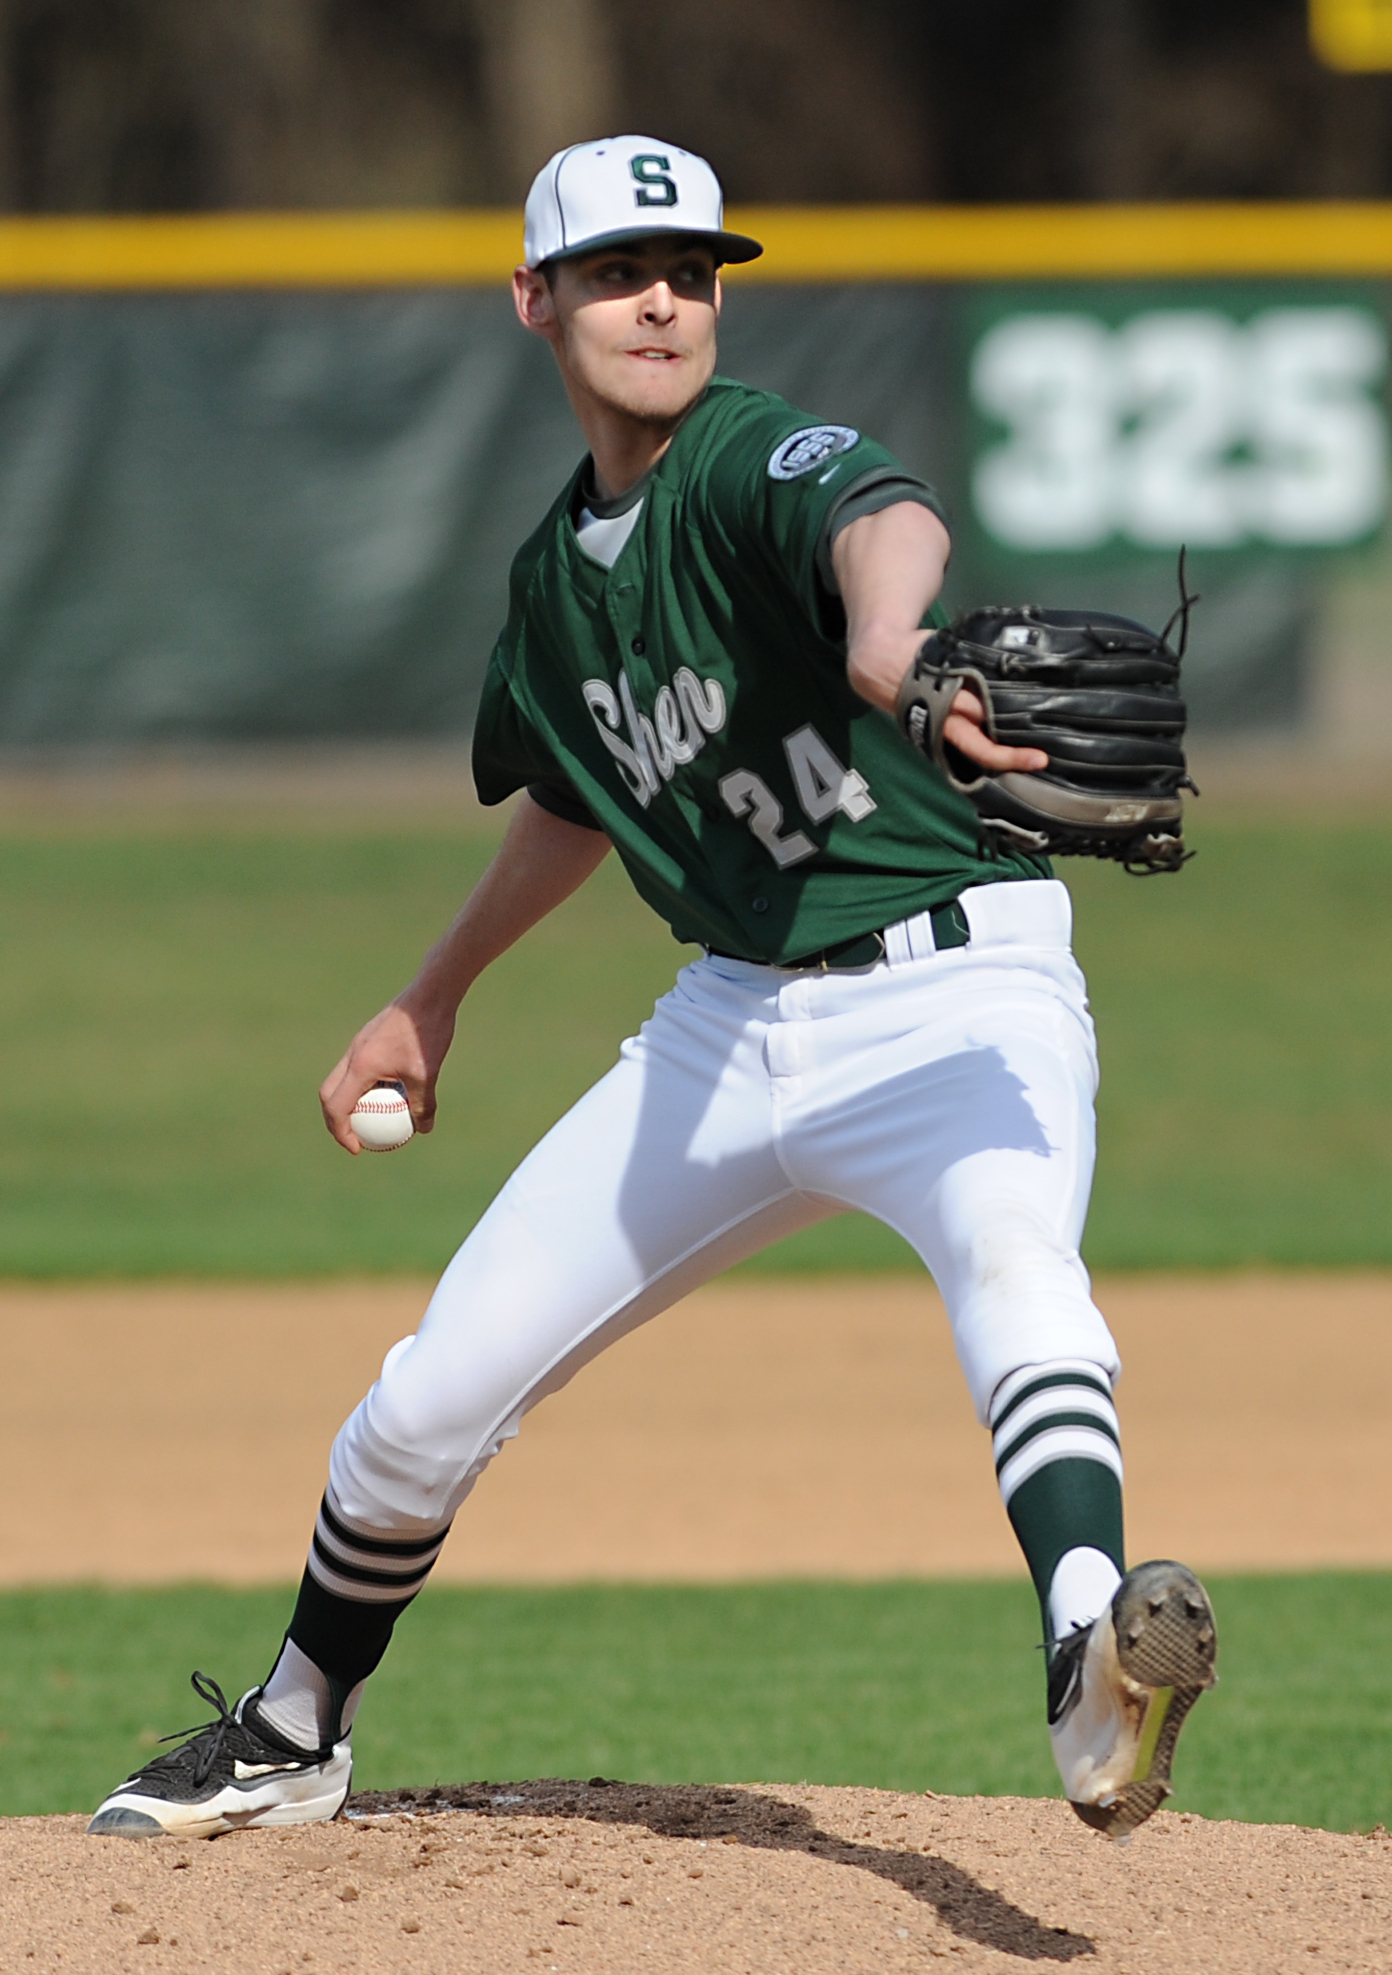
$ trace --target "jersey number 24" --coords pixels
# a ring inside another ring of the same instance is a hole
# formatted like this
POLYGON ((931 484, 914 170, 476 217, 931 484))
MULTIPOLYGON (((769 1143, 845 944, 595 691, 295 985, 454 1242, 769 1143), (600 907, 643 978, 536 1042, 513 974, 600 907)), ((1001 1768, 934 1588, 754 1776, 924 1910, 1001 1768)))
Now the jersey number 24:
MULTIPOLYGON (((812 823, 824 823, 838 811, 859 822, 877 807, 861 774, 844 766, 810 723, 785 736, 782 743, 801 808, 812 823)), ((799 828, 782 835, 784 808, 762 777, 750 770, 740 769, 724 775, 718 785, 722 799, 735 818, 748 817, 748 827, 781 870, 816 854, 818 846, 799 828)))

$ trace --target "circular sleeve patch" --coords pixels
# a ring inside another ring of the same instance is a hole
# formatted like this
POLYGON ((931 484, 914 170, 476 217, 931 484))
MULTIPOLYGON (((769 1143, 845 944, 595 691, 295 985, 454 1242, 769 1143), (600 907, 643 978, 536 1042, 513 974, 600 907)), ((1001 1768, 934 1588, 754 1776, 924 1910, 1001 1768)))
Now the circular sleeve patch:
POLYGON ((860 434, 856 429, 840 425, 818 425, 795 432, 779 444, 768 461, 768 476, 778 481, 789 481, 808 473, 828 460, 851 449, 859 442, 860 434))

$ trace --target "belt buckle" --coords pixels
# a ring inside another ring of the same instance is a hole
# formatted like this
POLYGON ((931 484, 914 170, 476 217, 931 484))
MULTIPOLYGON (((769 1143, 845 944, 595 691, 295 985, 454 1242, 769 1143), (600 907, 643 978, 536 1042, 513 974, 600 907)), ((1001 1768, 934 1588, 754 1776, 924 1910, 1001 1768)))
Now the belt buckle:
POLYGON ((818 963, 820 973, 828 973, 834 971, 858 971, 862 968, 876 965, 887 956, 887 948, 883 929, 876 929, 856 939, 842 944, 847 947, 853 947, 864 940, 872 940, 877 943, 878 953, 869 960, 842 967, 827 958, 827 950, 823 951, 818 963))
POLYGON ((787 971, 824 975, 834 971, 857 971, 864 966, 873 966, 886 957, 887 948, 883 930, 877 929, 852 939, 838 943, 836 947, 824 949, 814 956, 808 956, 801 961, 782 963, 787 971), (850 967, 843 967, 828 955, 855 946, 866 940, 875 940, 879 951, 869 960, 855 963, 850 967))

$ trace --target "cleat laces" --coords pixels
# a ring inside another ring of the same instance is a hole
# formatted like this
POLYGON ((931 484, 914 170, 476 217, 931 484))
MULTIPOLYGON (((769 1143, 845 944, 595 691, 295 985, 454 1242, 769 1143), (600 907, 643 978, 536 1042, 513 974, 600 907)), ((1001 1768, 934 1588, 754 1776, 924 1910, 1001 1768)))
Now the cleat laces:
POLYGON ((153 1775, 184 1780, 196 1791, 206 1783, 225 1755, 234 1761, 238 1756, 260 1762, 269 1756, 284 1768, 300 1767, 314 1755, 288 1749, 255 1734, 235 1714, 218 1682, 196 1670, 191 1677, 191 1684, 199 1698, 218 1711, 214 1720, 161 1737, 160 1742, 178 1742, 181 1746, 153 1759, 129 1780, 153 1775))

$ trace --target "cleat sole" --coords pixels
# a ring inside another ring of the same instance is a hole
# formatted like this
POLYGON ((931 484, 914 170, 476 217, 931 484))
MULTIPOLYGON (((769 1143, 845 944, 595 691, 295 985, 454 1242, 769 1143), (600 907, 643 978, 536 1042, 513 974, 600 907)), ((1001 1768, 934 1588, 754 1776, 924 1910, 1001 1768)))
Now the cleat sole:
POLYGON ((1071 1805, 1082 1821, 1114 1841, 1123 1842, 1172 1795, 1171 1768, 1180 1730, 1195 1701, 1216 1682, 1216 1623, 1207 1595, 1195 1574, 1176 1562, 1162 1560, 1137 1567, 1124 1580, 1112 1605, 1118 1663, 1129 1679, 1153 1691, 1138 1753, 1137 1774, 1105 1803, 1071 1805))
POLYGON ((1072 1807, 1083 1822, 1114 1841, 1123 1842, 1152 1815, 1172 1793, 1170 1774, 1174 1751, 1184 1719, 1205 1688, 1172 1689, 1146 1777, 1124 1784, 1107 1804, 1085 1804, 1072 1801, 1072 1807))

